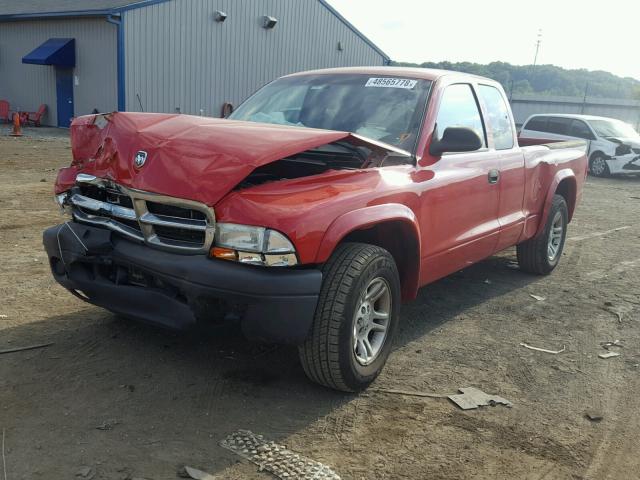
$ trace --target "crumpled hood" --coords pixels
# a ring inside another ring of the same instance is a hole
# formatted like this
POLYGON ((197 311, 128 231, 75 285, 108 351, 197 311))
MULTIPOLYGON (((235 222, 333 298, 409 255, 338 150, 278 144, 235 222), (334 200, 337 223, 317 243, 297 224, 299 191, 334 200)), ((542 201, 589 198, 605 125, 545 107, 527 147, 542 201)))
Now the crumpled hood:
POLYGON ((640 141, 638 138, 618 137, 603 137, 610 141, 616 144, 620 145, 624 144, 629 146, 633 148, 640 148, 640 141))
POLYGON ((174 197, 195 200, 212 206, 256 168, 303 151, 341 140, 347 140, 356 145, 366 145, 379 155, 402 150, 346 132, 333 131, 228 120, 176 114, 134 113, 119 112, 106 115, 90 115, 77 118, 71 125, 71 141, 74 160, 71 168, 61 170, 56 185, 56 192, 64 191, 74 184, 76 174, 80 172, 111 179, 124 186, 174 197), (147 155, 145 164, 138 168, 133 163, 138 151, 144 151, 147 155))

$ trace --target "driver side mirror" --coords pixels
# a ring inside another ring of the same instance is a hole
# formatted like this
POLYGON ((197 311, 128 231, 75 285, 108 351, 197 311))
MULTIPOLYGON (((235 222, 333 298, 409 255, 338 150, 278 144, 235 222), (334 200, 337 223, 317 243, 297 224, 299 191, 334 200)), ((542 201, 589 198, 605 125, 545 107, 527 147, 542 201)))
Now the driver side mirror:
POLYGON ((466 127, 449 127, 445 129, 442 138, 432 140, 429 150, 430 154, 434 156, 439 156, 447 152, 468 152, 477 150, 482 147, 482 140, 474 130, 466 127))

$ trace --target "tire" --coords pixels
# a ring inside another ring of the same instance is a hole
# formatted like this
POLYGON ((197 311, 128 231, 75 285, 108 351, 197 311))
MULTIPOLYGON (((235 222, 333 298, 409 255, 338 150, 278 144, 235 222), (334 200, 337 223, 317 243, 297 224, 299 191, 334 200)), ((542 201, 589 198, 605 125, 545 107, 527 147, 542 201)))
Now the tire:
POLYGON ((568 208, 565 199, 560 195, 556 194, 553 198, 547 221, 544 230, 537 236, 518 245, 517 246, 517 259, 521 270, 531 273, 546 275, 550 273, 557 265, 561 257, 566 238, 568 219, 568 208), (561 232, 557 229, 561 227, 561 232))
POLYGON ((589 163, 589 173, 597 177, 610 177, 610 171, 605 159, 605 155, 601 153, 597 152, 591 156, 589 163))
POLYGON ((359 243, 345 243, 339 246, 323 268, 323 281, 310 337, 299 347, 299 354, 305 373, 312 381, 333 389, 349 392, 361 391, 373 382, 382 370, 391 350, 393 338, 399 321, 400 299, 400 282, 397 267, 389 252, 377 246, 359 243), (386 308, 387 320, 377 318, 386 308), (378 292, 378 288, 389 293, 381 293, 377 299, 373 299, 378 292), (364 299, 367 293, 373 301, 368 302, 364 299), (365 337, 371 350, 366 348, 365 337), (384 332, 380 331, 386 321, 384 332), (371 352, 371 358, 364 358, 371 352))

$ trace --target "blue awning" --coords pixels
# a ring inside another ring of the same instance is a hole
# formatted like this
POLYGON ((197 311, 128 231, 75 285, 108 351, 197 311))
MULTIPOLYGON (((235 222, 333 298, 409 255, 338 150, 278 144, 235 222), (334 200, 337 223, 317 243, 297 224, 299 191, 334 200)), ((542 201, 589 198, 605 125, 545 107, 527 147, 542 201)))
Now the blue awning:
POLYGON ((66 67, 75 67, 75 39, 71 38, 51 38, 22 58, 22 63, 28 64, 51 65, 66 67))

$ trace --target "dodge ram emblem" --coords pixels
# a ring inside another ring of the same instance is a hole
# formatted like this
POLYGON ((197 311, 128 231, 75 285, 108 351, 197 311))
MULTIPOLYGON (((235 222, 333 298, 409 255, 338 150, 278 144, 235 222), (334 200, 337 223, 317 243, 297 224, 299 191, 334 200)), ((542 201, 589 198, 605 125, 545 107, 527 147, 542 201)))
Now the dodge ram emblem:
POLYGON ((134 161, 134 163, 135 167, 139 168, 143 167, 146 161, 147 157, 147 152, 145 151, 138 151, 135 156, 134 161))

